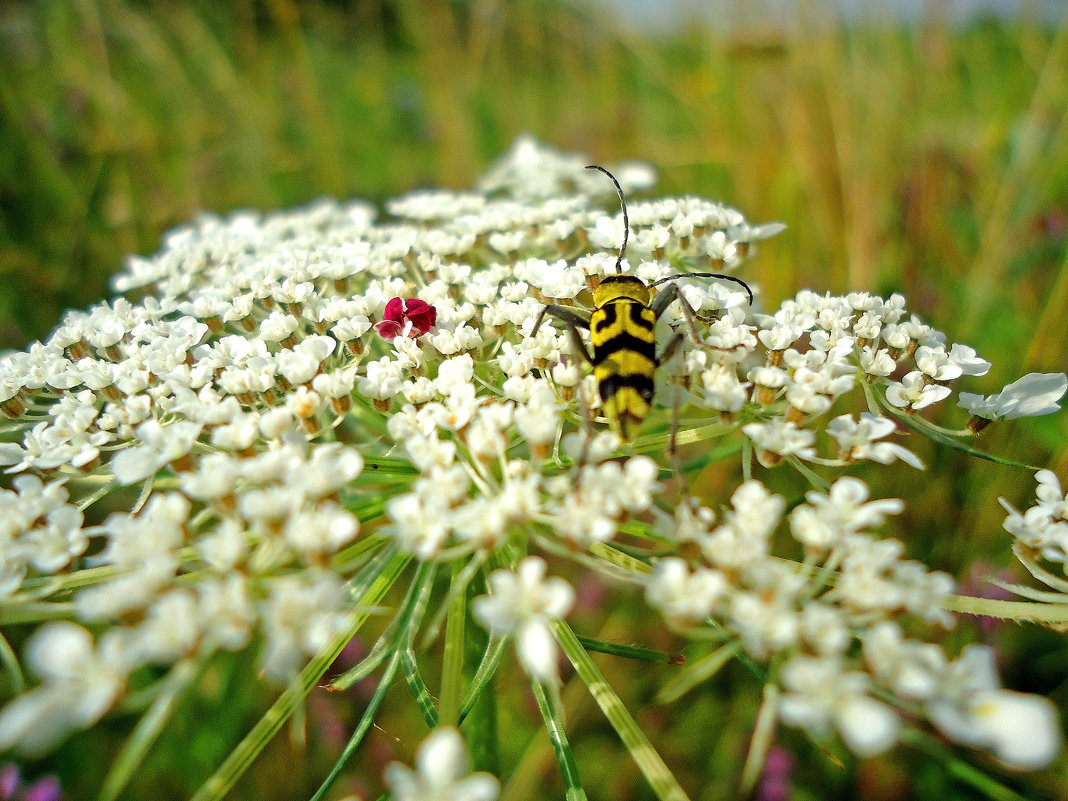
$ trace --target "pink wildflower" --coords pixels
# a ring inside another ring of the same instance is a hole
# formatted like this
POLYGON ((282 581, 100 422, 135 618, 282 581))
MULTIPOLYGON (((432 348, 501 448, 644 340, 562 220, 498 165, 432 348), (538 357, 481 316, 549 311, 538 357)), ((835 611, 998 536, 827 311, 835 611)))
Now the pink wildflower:
POLYGON ((374 328, 383 339, 391 340, 398 336, 417 337, 427 333, 436 323, 437 312, 435 307, 419 299, 404 299, 395 296, 386 305, 382 321, 375 324, 374 328))

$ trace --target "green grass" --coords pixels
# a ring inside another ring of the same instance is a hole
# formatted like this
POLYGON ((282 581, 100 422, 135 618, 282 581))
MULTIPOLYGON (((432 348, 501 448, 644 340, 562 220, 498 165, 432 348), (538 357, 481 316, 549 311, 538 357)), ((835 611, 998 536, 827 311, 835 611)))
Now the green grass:
MULTIPOLYGON (((724 36, 696 29, 656 39, 618 31, 606 12, 542 0, 506 4, 403 0, 356 4, 283 0, 181 3, 158 0, 42 0, 0 4, 0 346, 19 347, 48 333, 63 311, 109 295, 108 280, 128 253, 153 253, 163 232, 203 210, 288 207, 325 194, 382 199, 419 185, 465 186, 522 131, 602 163, 640 157, 662 169, 660 192, 697 193, 731 202, 755 221, 783 220, 790 228, 766 245, 747 269, 771 308, 798 290, 904 292, 914 312, 995 363, 990 375, 967 388, 989 393, 1026 372, 1064 370, 1068 353, 1068 25, 981 21, 956 30, 936 22, 909 30, 889 26, 724 36)), ((997 567, 1010 563, 997 496, 1021 506, 1034 493, 1030 473, 910 443, 929 464, 929 473, 882 478, 876 491, 911 499, 900 528, 912 554, 953 572, 980 560, 997 567)), ((638 717, 696 800, 728 797, 739 770, 760 690, 742 670, 718 677, 715 692, 638 717)), ((909 754, 842 773, 798 738, 786 741, 805 756, 800 797, 853 797, 858 786, 884 788, 888 777, 913 778, 922 797, 973 798, 929 761, 913 772, 909 754)), ((1018 627, 997 635, 1012 686, 1048 692, 1065 708, 1065 638, 1018 627)), ((569 733, 591 798, 618 797, 633 768, 597 771, 624 754, 580 696, 564 691, 576 704, 569 733)), ((1068 415, 988 430, 982 448, 1068 472, 1068 415)), ((236 797, 262 797, 264 787, 307 794, 331 761, 281 742, 238 788, 236 797), (287 770, 293 759, 306 760, 310 777, 287 770)), ((507 798, 533 798, 558 782, 548 740, 526 750, 522 737, 537 727, 534 708, 500 751, 519 777, 507 798)), ((84 798, 99 770, 83 736, 41 768, 61 769, 68 798, 84 798)), ((670 671, 608 662, 603 667, 633 709, 666 681, 670 671)), ((216 729, 196 740, 193 772, 210 770, 228 745, 216 729)), ((635 642, 671 652, 673 639, 637 619, 626 620, 635 642)), ((156 754, 147 780, 160 794, 181 761, 156 754)), ((619 626, 629 613, 615 609, 585 621, 590 635, 619 626)), ((387 713, 385 731, 411 732, 396 713, 387 713)), ((388 749, 392 738, 379 732, 371 748, 388 749)))

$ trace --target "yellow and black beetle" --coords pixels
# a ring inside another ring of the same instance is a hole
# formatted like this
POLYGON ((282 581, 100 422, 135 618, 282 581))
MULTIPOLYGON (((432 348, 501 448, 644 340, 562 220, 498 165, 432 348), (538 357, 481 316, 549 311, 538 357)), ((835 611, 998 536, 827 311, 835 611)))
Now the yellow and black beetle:
POLYGON ((593 290, 594 309, 586 316, 572 308, 547 303, 537 318, 531 335, 536 334, 546 315, 551 314, 567 326, 576 352, 592 366, 605 415, 611 427, 625 443, 649 414, 654 393, 654 376, 656 368, 670 359, 683 340, 683 333, 677 331, 660 354, 656 355, 655 324, 671 301, 678 300, 695 341, 700 341, 694 319, 710 319, 698 315, 682 295, 677 284, 670 283, 654 294, 654 286, 681 278, 700 277, 724 279, 744 286, 751 306, 754 298, 750 288, 743 280, 728 275, 700 272, 671 275, 648 284, 636 276, 623 274, 621 264, 629 238, 629 219, 623 190, 614 175, 602 166, 590 165, 586 169, 596 169, 606 174, 615 186, 620 199, 624 221, 624 237, 615 265, 615 274, 604 277, 593 290), (592 354, 587 350, 579 331, 580 327, 590 330, 592 354))

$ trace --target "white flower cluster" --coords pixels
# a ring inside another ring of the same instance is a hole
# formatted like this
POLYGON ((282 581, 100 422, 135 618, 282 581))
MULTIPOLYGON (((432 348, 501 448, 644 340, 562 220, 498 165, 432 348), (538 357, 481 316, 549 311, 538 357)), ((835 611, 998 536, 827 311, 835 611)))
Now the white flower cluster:
MULTIPOLYGON (((581 368, 567 331, 534 322, 546 303, 580 307, 614 263, 624 232, 622 214, 600 211, 606 181, 582 169, 584 162, 523 139, 469 192, 418 191, 389 202, 383 221, 368 204, 321 201, 297 211, 206 216, 169 235, 156 257, 130 259, 114 287, 143 295, 68 314, 48 340, 0 360, 0 410, 6 418, 0 457, 14 489, 0 491, 0 605, 71 601, 74 617, 104 631, 96 642, 76 622, 44 625, 31 637, 28 664, 42 683, 0 711, 1 744, 38 752, 72 729, 90 725, 118 698, 130 673, 146 665, 258 643, 266 674, 284 681, 348 625, 353 613, 346 582, 375 549, 394 548, 423 562, 494 557, 513 567, 491 574, 474 614, 492 633, 515 637, 523 667, 542 681, 556 676, 551 621, 569 612, 574 592, 529 551, 597 560, 627 526, 649 529, 665 463, 628 451, 597 422, 597 382, 581 368), (59 657, 74 653, 91 672, 65 673, 59 657), (95 505, 104 499, 130 510, 105 516, 95 505), (93 692, 83 691, 89 676, 102 677, 93 692)), ((832 723, 858 752, 868 753, 894 741, 896 721, 870 693, 871 682, 928 705, 930 720, 953 737, 945 692, 954 663, 943 664, 925 696, 896 687, 871 633, 903 613, 942 624, 949 579, 901 558, 901 546, 868 533, 900 503, 868 500, 865 485, 844 478, 791 513, 788 524, 807 555, 803 564, 776 558, 772 545, 785 503, 754 480, 740 486, 721 525, 710 508, 683 503, 656 531, 683 555, 659 559, 647 584, 647 600, 682 627, 717 617, 759 658, 784 655, 782 719, 822 731, 832 723), (857 639, 864 644, 865 671, 855 664, 857 639)), ((861 460, 922 466, 915 455, 890 439, 895 423, 873 413, 831 413, 843 396, 865 393, 869 407, 909 414, 949 397, 954 380, 985 374, 991 365, 907 313, 902 296, 800 294, 772 314, 752 313, 737 284, 679 277, 680 293, 702 319, 699 342, 687 336, 676 359, 656 370, 662 393, 648 427, 662 450, 673 408, 724 435, 744 436, 764 466, 795 458, 838 467, 861 460)), ((700 197, 630 200, 632 273, 649 282, 688 272, 730 273, 780 224, 753 226, 735 209, 700 197)), ((1006 390, 1015 404, 1000 416, 1052 412, 1059 397, 1056 378, 1006 390)), ((412 797, 455 778, 451 770, 421 778, 395 768, 390 779, 398 796, 412 797)), ((654 183, 648 166, 617 167, 621 184, 635 190, 654 183)), ((676 301, 659 317, 659 336, 689 329, 676 301)), ((958 737, 1022 764, 995 739, 958 737)), ((445 733, 428 750, 456 750, 445 733)), ((496 792, 479 781, 472 798, 496 792)))
POLYGON ((940 731, 964 744, 990 748, 1005 762, 1024 769, 1046 764, 1056 755, 1060 741, 1054 706, 1045 698, 1008 693, 999 688, 989 655, 983 649, 967 651, 951 662, 937 645, 905 639, 897 619, 902 613, 945 626, 953 624, 941 601, 954 590, 951 577, 902 558, 903 546, 898 540, 879 540, 867 532, 904 508, 900 500, 868 500, 868 488, 858 479, 843 476, 825 493, 812 492, 789 514, 789 529, 806 553, 802 570, 781 561, 771 552, 771 538, 786 504, 754 480, 741 485, 732 498, 732 509, 717 527, 712 509, 680 509, 677 530, 698 547, 701 558, 693 565, 676 556, 659 560, 646 584, 646 599, 683 631, 710 618, 722 621, 752 655, 765 660, 771 653, 785 655, 778 677, 783 691, 777 710, 780 720, 822 736, 835 728, 852 751, 865 757, 885 751, 897 742, 901 726, 899 715, 883 698, 892 697, 900 707, 911 711, 919 704, 940 731), (1026 706, 1031 737, 1023 742, 1004 728, 1005 720, 1026 706), (961 683, 967 678, 968 687, 987 696, 968 695, 961 683), (976 662, 986 665, 982 672, 967 672, 976 662))
POLYGON ((466 747, 459 732, 452 728, 438 728, 425 738, 417 750, 414 770, 398 762, 389 763, 385 771, 385 779, 397 801, 496 801, 500 790, 499 783, 495 777, 483 772, 470 774, 469 760, 466 747))
POLYGON ((1068 573, 1068 495, 1062 491, 1060 481, 1051 470, 1041 470, 1036 473, 1037 488, 1035 505, 1029 508, 1022 515, 1003 499, 999 500, 1009 513, 1004 523, 1005 530, 1014 535, 1019 543, 1049 561, 1061 563, 1068 573))

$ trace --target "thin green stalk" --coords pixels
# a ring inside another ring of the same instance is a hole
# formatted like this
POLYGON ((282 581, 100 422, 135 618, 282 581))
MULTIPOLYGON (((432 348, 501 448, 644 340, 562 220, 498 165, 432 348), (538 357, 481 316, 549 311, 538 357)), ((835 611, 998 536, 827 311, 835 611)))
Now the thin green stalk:
POLYGON ((553 746, 565 786, 565 800, 570 801, 585 801, 587 797, 582 786, 574 756, 566 736, 565 727, 559 697, 558 687, 547 687, 540 681, 532 678, 531 686, 553 746))
POLYGON ((400 623, 395 634, 392 654, 374 694, 355 730, 331 770, 310 801, 321 801, 348 761, 356 751, 371 726, 398 669, 403 663, 425 610, 437 565, 431 562, 425 562, 420 564, 399 614, 400 623))
POLYGON ((749 751, 743 769, 740 784, 741 795, 746 798, 750 796, 760 777, 772 742, 778 713, 778 702, 780 691, 777 685, 770 683, 764 685, 763 699, 751 739, 749 751))
POLYGON ((503 638, 496 640, 491 639, 487 644, 486 650, 477 670, 460 704, 459 715, 460 723, 471 712, 481 692, 487 687, 495 673, 509 642, 508 638, 503 638))
POLYGON ((1047 624, 1062 624, 1068 621, 1068 603, 1053 604, 1049 603, 1012 601, 953 595, 943 599, 942 606, 951 611, 993 617, 1021 622, 1037 622, 1047 624))
POLYGON ((934 738, 927 734, 912 728, 903 728, 901 732, 901 740, 936 758, 952 776, 975 789, 994 801, 1029 801, 1025 797, 1020 795, 997 780, 956 756, 934 738))
MULTIPOLYGON (((484 680, 480 685, 476 683, 489 657, 491 664, 486 675, 491 678, 504 649, 500 649, 496 662, 489 656, 493 643, 486 631, 480 627, 469 630, 465 642, 465 663, 469 665, 479 663, 479 667, 471 681, 461 703, 459 713, 459 725, 465 725, 464 732, 475 770, 487 771, 495 775, 500 775, 499 751, 498 746, 497 705, 495 688, 492 682, 484 680)), ((484 582, 480 581, 472 589, 472 594, 485 589, 484 582)))
POLYGON ((140 719, 105 777, 100 794, 101 801, 112 801, 125 789, 144 759, 149 749, 173 714, 180 699, 208 663, 211 653, 184 659, 174 664, 163 681, 163 686, 149 709, 140 719))
POLYGON ((679 654, 670 654, 665 652, 634 646, 630 646, 579 636, 578 639, 580 643, 586 650, 644 662, 682 665, 685 659, 679 654))
POLYGON ((648 563, 623 552, 610 544, 596 542, 589 545, 588 552, 593 556, 597 557, 622 570, 631 574, 651 574, 652 566, 648 563))
MULTIPOLYGON (((467 594, 465 586, 461 591, 457 592, 449 607, 443 656, 441 688, 439 710, 439 719, 443 725, 456 725, 459 720, 459 711, 462 691, 465 633, 465 627, 467 612, 467 594)), ((465 567, 456 560, 452 566, 452 580, 458 581, 465 567)))
POLYGON ((908 414, 893 406, 878 391, 873 391, 873 395, 886 415, 919 432, 935 442, 977 458, 1003 465, 1026 469, 1032 473, 1042 468, 1014 460, 994 455, 973 447, 962 441, 946 434, 937 427, 935 427, 918 414, 908 414))
POLYGON ((408 647, 404 653, 401 663, 406 682, 413 694, 416 704, 423 716, 428 728, 433 729, 439 725, 439 714, 434 704, 433 698, 426 684, 421 675, 414 651, 408 647))
POLYGON ((335 678, 324 687, 329 691, 334 692, 346 690, 375 671, 385 659, 388 653, 387 643, 385 635, 376 642, 368 654, 356 665, 335 678))
POLYGON ((668 703, 678 699, 687 692, 710 678, 731 659, 735 657, 742 649, 742 644, 740 640, 733 640, 685 668, 661 689, 656 698, 657 703, 668 703))
POLYGON ((785 461, 807 479, 812 486, 818 491, 826 493, 830 488, 830 482, 811 469, 800 459, 795 456, 788 456, 785 461))
POLYGON ((363 738, 369 730, 390 686, 402 660, 402 651, 396 650, 392 655, 385 669, 374 694, 370 700, 357 726, 345 747, 326 778, 309 801, 321 801, 339 775, 344 766, 355 752, 361 743, 363 738))
POLYGON ((688 797, 621 700, 610 687, 602 674, 565 621, 556 619, 553 623, 553 632, 558 642, 610 723, 614 728, 659 799, 663 801, 689 801, 688 797))
MULTIPOLYGON (((370 610, 357 612, 349 629, 334 639, 324 651, 308 663, 299 675, 297 681, 289 685, 212 776, 205 781, 193 796, 192 801, 221 801, 267 744, 286 722, 348 643, 371 615, 370 610)), ((360 597, 359 607, 369 607, 381 601, 410 561, 410 556, 385 548, 361 573, 367 580, 356 583, 356 587, 366 587, 360 597)))
POLYGON ((0 606, 0 625, 6 626, 27 623, 35 623, 50 620, 63 620, 70 619, 74 616, 75 606, 70 602, 29 602, 8 604, 0 606))
POLYGON ((442 623, 453 608, 457 595, 466 595, 470 584, 478 574, 487 557, 486 552, 477 552, 460 568, 454 569, 449 589, 438 612, 432 617, 430 622, 426 627, 419 646, 420 651, 428 649, 437 637, 442 623))
POLYGON ((21 695, 25 687, 25 679, 16 655, 6 637, 0 631, 0 664, 2 664, 6 672, 10 677, 11 690, 14 696, 21 695))

